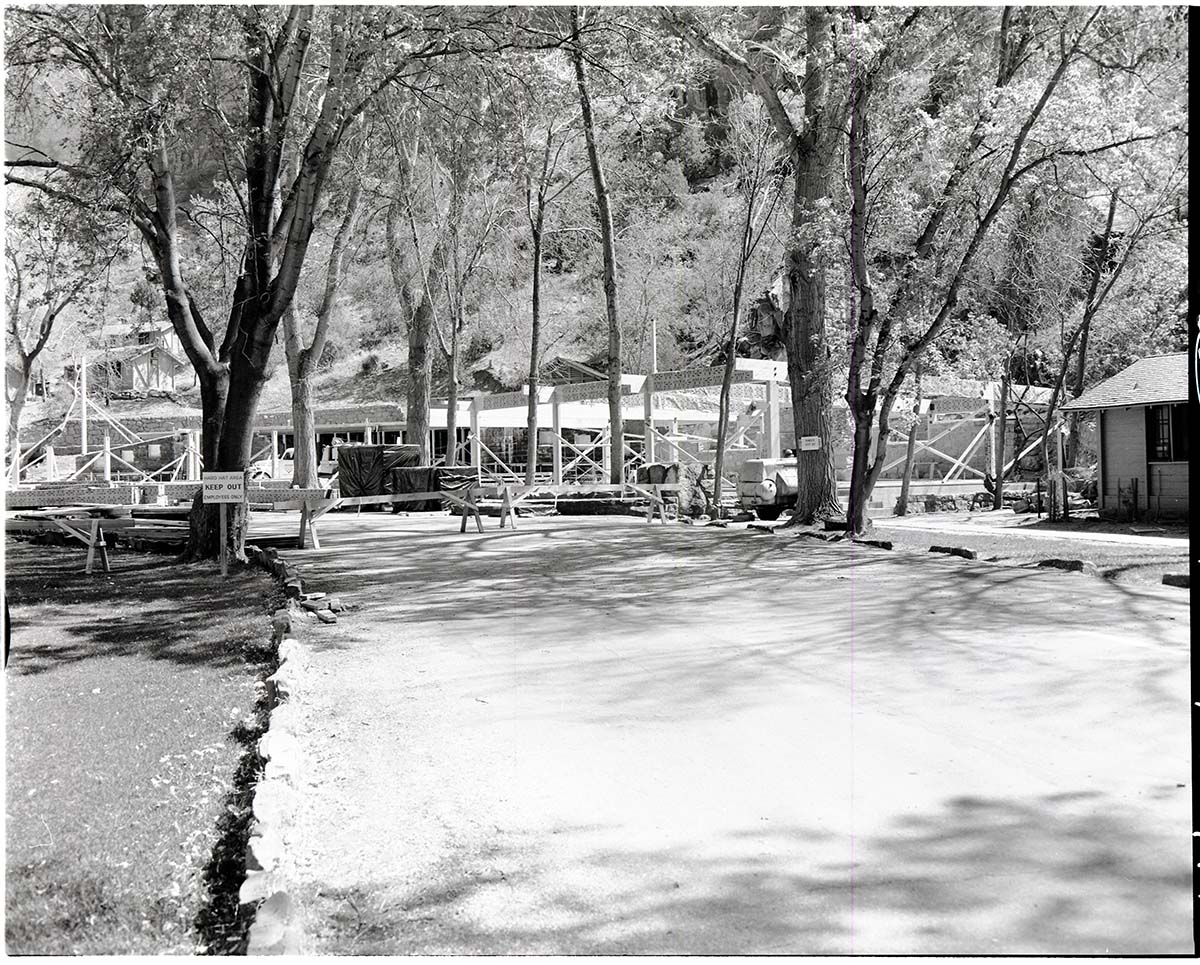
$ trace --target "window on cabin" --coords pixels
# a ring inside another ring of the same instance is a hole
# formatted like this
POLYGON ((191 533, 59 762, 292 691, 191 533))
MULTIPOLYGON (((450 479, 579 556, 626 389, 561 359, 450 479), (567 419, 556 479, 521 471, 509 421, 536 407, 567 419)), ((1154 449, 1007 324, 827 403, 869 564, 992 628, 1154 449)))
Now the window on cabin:
POLYGON ((1147 453, 1149 461, 1164 462, 1176 462, 1187 461, 1189 457, 1188 422, 1187 404, 1149 406, 1147 410, 1147 453))
POLYGON ((1172 441, 1172 453, 1174 461, 1187 461, 1189 457, 1189 445, 1188 404, 1176 404, 1171 407, 1172 441))
POLYGON ((139 332, 137 335, 137 344, 142 345, 146 345, 151 344, 151 332, 139 332))

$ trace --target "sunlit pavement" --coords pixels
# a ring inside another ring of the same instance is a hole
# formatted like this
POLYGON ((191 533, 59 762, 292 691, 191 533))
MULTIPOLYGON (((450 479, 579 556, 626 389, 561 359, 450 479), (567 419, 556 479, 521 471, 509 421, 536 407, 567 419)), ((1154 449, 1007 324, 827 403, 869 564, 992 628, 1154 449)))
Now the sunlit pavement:
MULTIPOLYGON (((309 781, 295 837, 313 951, 414 953, 1165 953, 1191 951, 1187 594, 939 557, 614 517, 522 519, 515 533, 486 518, 486 533, 459 534, 456 518, 333 513, 322 521, 322 551, 287 551, 311 585, 357 605, 337 626, 305 629, 316 681, 303 700, 309 781)), ((296 530, 293 514, 256 517, 255 532, 296 530)))

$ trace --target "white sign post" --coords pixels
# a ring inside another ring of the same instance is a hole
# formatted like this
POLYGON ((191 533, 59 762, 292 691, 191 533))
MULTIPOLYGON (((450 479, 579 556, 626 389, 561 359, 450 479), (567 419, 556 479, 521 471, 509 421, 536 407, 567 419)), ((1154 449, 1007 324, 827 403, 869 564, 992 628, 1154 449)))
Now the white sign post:
POLYGON ((228 576, 228 554, 227 545, 228 511, 227 506, 244 502, 246 498, 245 481, 245 473, 239 470, 231 472, 203 472, 201 477, 202 483, 202 501, 206 504, 218 504, 220 508, 219 518, 220 522, 220 561, 222 578, 228 576))
POLYGON ((800 439, 800 451, 812 451, 820 449, 822 439, 818 436, 802 436, 800 439))

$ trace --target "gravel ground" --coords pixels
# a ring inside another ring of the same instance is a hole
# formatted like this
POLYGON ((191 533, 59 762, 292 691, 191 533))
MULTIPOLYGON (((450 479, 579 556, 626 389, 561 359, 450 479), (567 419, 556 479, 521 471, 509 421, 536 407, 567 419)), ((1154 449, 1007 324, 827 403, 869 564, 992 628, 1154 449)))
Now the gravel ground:
MULTIPOLYGON (((458 535, 455 519, 363 515, 323 519, 320 551, 284 551, 317 587, 360 607, 307 637, 315 684, 298 707, 309 782, 292 837, 312 950, 329 954, 1167 953, 1191 951, 1187 594, 1179 591, 750 531, 654 524, 619 517, 521 519, 519 528, 458 535)), ((294 531, 294 516, 261 519, 263 528, 294 531)))
POLYGON ((270 670, 265 645, 276 589, 259 573, 243 572, 222 583, 212 565, 177 566, 167 557, 120 551, 111 554, 113 573, 83 575, 81 549, 6 541, 6 584, 12 619, 12 651, 6 673, 6 937, 8 954, 147 954, 237 950, 242 938, 236 896, 243 858, 236 838, 243 828, 244 792, 255 760, 245 752, 257 736, 257 678, 270 670))

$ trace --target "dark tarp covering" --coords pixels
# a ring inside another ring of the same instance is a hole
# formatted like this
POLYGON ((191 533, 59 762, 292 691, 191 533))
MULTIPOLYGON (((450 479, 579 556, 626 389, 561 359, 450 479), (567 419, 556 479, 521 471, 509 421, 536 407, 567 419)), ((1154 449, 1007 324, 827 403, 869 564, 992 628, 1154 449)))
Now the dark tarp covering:
MULTIPOLYGON (((389 470, 387 480, 388 492, 394 494, 440 491, 440 467, 410 465, 395 467, 389 470)), ((398 502, 393 504, 393 513, 439 511, 443 508, 441 498, 421 501, 409 502, 398 502)))
MULTIPOLYGON (((449 468, 442 467, 439 478, 440 482, 439 491, 448 491, 453 492, 465 498, 465 490, 470 486, 478 484, 478 477, 476 471, 471 467, 461 468, 457 467, 449 468)), ((462 510, 458 505, 447 500, 443 500, 446 507, 453 515, 461 515, 462 510)))
POLYGON ((345 445, 338 448, 338 488, 343 497, 384 495, 396 491, 388 488, 389 473, 395 468, 418 465, 420 447, 405 445, 345 445))

